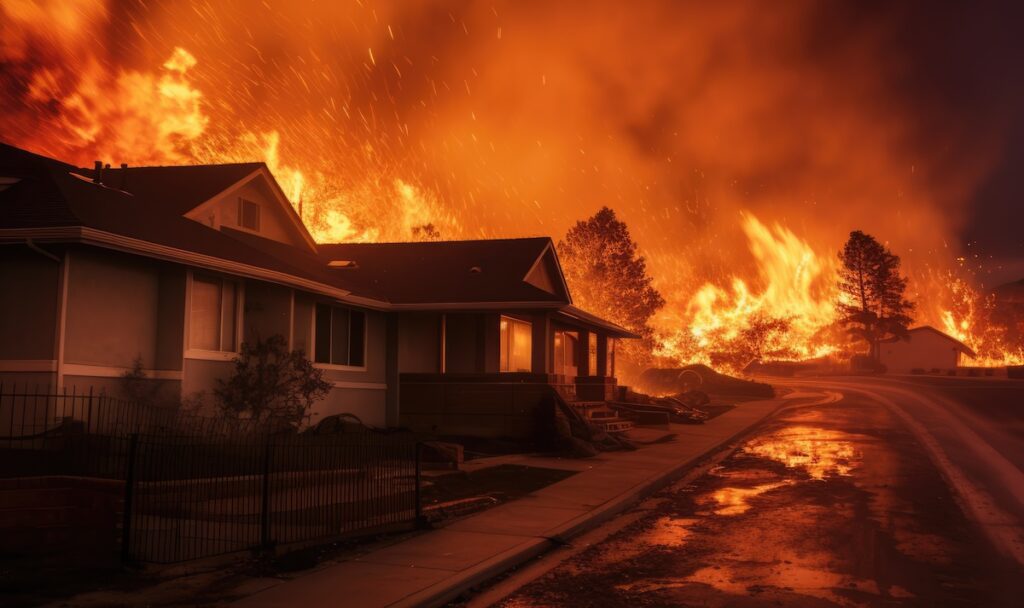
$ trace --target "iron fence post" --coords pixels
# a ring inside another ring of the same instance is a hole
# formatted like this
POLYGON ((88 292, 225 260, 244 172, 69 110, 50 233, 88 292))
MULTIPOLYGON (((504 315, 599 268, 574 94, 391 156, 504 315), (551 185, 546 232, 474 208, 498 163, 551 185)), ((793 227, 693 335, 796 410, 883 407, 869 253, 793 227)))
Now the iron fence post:
POLYGON ((421 444, 418 440, 414 445, 415 455, 414 453, 415 469, 415 525, 418 529, 424 527, 425 523, 423 519, 421 489, 422 485, 421 480, 421 444))
POLYGON ((264 551, 268 551, 271 547, 270 520, 270 482, 269 484, 271 463, 272 437, 268 435, 264 452, 261 497, 260 548, 264 551))
POLYGON ((134 489, 136 461, 138 442, 138 434, 132 434, 129 439, 129 445, 125 476, 125 484, 123 505, 122 538, 121 554, 122 562, 126 564, 132 562, 130 544, 131 540, 132 514, 134 498, 134 489))

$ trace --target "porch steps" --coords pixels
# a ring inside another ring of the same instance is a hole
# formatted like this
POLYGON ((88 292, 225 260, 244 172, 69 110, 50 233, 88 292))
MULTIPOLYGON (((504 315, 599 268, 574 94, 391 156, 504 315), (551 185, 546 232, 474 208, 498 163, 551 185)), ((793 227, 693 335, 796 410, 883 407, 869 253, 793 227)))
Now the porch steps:
POLYGON ((581 413, 588 421, 609 433, 618 433, 627 431, 633 428, 633 422, 619 417, 617 412, 609 407, 605 402, 595 401, 588 401, 586 402, 571 402, 571 405, 581 413))

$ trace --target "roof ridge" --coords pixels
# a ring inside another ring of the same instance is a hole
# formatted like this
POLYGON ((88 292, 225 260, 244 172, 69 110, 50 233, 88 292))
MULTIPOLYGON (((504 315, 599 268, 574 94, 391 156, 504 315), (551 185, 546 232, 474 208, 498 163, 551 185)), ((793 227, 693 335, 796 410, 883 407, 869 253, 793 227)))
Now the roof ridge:
POLYGON ((367 246, 376 245, 420 245, 441 244, 464 243, 486 243, 535 240, 552 240, 551 236, 543 236, 519 237, 484 238, 474 239, 449 239, 417 241, 367 241, 346 243, 344 242, 318 243, 318 246, 330 246, 334 245, 347 246, 356 246, 363 245, 367 246))

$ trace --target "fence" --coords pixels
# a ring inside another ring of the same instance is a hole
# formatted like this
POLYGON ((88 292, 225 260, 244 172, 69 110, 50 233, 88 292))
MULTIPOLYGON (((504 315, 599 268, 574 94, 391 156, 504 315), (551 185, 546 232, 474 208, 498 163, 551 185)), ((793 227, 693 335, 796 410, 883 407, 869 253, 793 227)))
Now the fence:
POLYGON ((370 533, 379 530, 414 527, 419 518, 419 481, 418 446, 408 435, 383 433, 366 430, 324 434, 268 433, 265 428, 191 415, 172 409, 151 407, 92 393, 65 392, 57 393, 0 385, 0 477, 68 476, 97 477, 125 481, 121 549, 123 559, 142 562, 172 563, 230 553, 370 533))
POLYGON ((296 435, 216 441, 165 437, 136 437, 131 442, 132 464, 128 470, 123 547, 125 560, 161 563, 172 563, 229 553, 368 533, 379 530, 412 529, 418 520, 419 496, 417 445, 406 438, 370 432, 320 436, 296 435))
POLYGON ((257 430, 249 421, 199 416, 176 408, 149 406, 92 392, 67 391, 53 392, 34 387, 0 384, 0 478, 36 475, 76 475, 124 480, 129 435, 138 433, 219 437, 251 434, 257 430))

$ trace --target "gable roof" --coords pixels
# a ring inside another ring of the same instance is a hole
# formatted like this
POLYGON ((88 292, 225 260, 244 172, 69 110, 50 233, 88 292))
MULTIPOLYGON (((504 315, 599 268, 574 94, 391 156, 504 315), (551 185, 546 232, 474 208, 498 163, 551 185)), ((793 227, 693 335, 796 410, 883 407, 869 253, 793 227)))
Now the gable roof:
POLYGON ((395 243, 315 244, 306 249, 226 227, 218 230, 188 218, 183 214, 257 174, 263 174, 305 235, 309 234, 264 164, 105 169, 104 184, 93 183, 91 171, 0 143, 0 242, 76 242, 279 283, 363 306, 384 310, 500 309, 505 307, 553 309, 572 322, 595 325, 622 337, 637 337, 618 326, 573 307, 550 237, 507 239, 395 243), (337 259, 355 262, 350 268, 328 268, 328 263, 337 259), (119 189, 121 175, 125 177, 125 190, 119 189), (537 268, 543 266, 543 276, 538 277, 537 268))
POLYGON ((366 243, 322 244, 318 246, 323 265, 333 261, 353 261, 356 266, 332 271, 359 287, 382 294, 393 304, 516 303, 548 303, 553 306, 570 304, 568 294, 555 294, 526 282, 527 275, 552 245, 549 237, 532 238, 396 243, 366 243))
MULTIPOLYGON (((970 347, 953 337, 929 325, 923 325, 917 327, 911 328, 907 330, 910 335, 925 333, 933 333, 953 343, 956 349, 974 359, 978 355, 970 347)), ((901 339, 898 337, 891 337, 881 342, 896 342, 901 339)))

